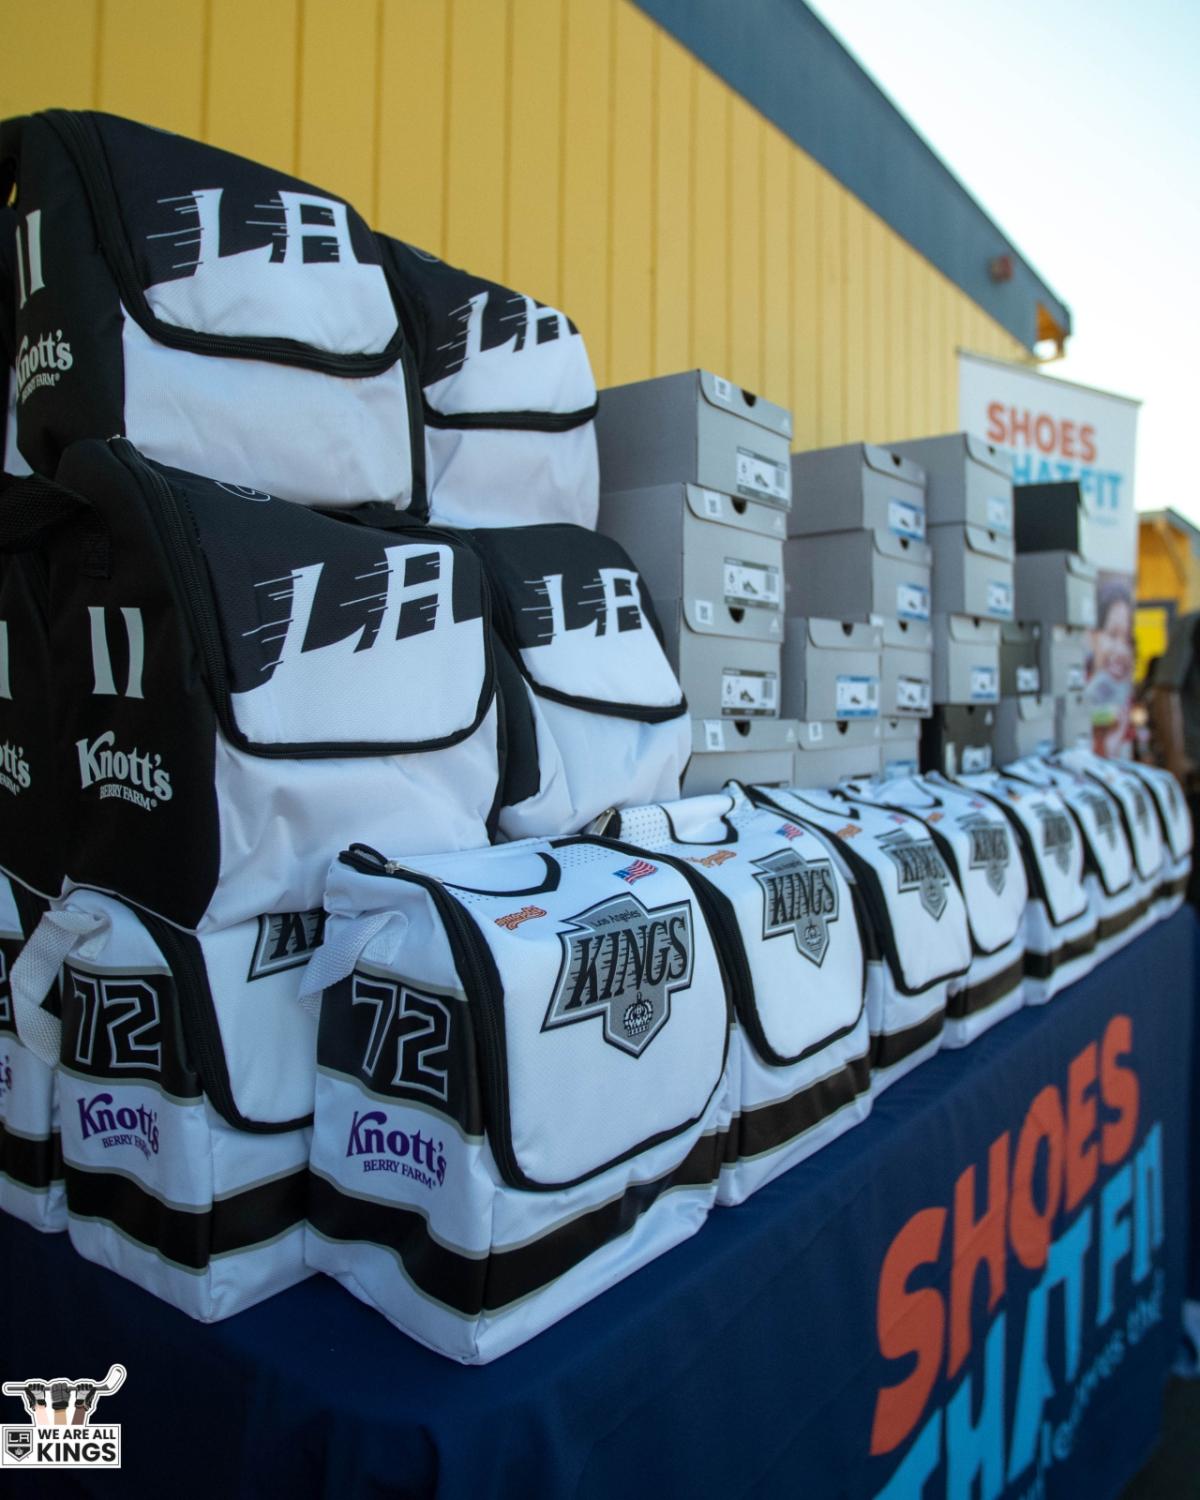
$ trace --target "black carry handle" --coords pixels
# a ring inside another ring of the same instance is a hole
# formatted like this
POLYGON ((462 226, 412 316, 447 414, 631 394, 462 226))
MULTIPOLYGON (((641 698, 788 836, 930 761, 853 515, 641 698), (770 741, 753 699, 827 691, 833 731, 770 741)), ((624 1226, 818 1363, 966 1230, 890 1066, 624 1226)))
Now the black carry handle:
POLYGON ((13 554, 35 550, 56 527, 67 524, 78 525, 83 552, 80 568, 86 576, 108 578, 111 572, 109 537, 104 522, 90 501, 75 491, 39 475, 17 476, 4 473, 0 475, 0 554, 13 554))

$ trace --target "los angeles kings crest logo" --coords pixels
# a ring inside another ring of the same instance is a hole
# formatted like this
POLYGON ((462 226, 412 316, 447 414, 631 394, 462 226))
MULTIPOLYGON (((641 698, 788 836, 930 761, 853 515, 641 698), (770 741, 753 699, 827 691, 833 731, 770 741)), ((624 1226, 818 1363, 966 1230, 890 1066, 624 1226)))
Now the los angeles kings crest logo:
POLYGON ((778 850, 752 862, 755 867, 754 877, 762 889, 764 902, 763 935, 765 939, 791 934, 801 955, 820 968, 828 949, 831 926, 839 917, 839 897, 831 860, 806 861, 793 847, 778 850))
POLYGON ((997 896, 1003 893, 1011 854, 1010 843, 1006 826, 981 817, 977 817, 963 821, 961 825, 968 835, 970 847, 970 869, 983 869, 989 887, 997 896))
POLYGON ((899 878, 900 893, 916 890, 922 908, 936 921, 940 919, 946 907, 949 874, 944 863, 929 839, 915 839, 907 829, 899 829, 880 838, 879 845, 896 866, 899 878))
POLYGON ((600 1017, 605 1042, 635 1057, 639 1057, 669 1021, 671 996, 691 986, 693 969, 693 930, 690 904, 683 901, 648 910, 632 893, 612 896, 570 919, 570 926, 559 934, 564 951, 555 990, 542 1027, 543 1031, 600 1017))

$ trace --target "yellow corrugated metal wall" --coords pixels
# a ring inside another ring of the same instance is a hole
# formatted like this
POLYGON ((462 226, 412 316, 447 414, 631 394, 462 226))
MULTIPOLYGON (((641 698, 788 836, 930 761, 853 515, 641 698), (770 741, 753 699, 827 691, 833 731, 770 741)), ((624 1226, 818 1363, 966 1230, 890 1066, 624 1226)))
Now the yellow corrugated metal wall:
POLYGON ((601 386, 701 364, 794 409, 797 448, 857 439, 893 440, 953 428, 957 418, 956 348, 1020 360, 1022 346, 793 143, 627 0, 40 0, 0 0, 6 60, 0 75, 0 115, 56 105, 100 108, 199 137, 278 166, 347 196, 378 227, 566 309, 584 332, 601 386))

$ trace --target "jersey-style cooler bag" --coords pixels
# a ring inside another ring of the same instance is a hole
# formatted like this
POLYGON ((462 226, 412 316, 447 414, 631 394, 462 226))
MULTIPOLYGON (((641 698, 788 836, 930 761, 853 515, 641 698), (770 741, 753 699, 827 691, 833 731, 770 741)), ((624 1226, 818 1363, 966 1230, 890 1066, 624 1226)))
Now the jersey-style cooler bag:
POLYGON ((1058 791, 1017 782, 994 770, 958 776, 959 784, 990 799, 1003 810, 1019 840, 1030 890, 1024 919, 1025 959, 1025 1004, 1042 1004, 1088 973, 1094 965, 1097 936, 1097 914, 1084 882, 1085 858, 1083 836, 1058 791))
POLYGON ((940 1047, 950 987, 967 975, 971 961, 971 939, 962 894, 926 826, 908 813, 875 807, 837 792, 755 787, 749 790, 754 801, 824 835, 855 880, 881 957, 868 969, 867 1002, 872 1051, 872 1089, 875 1095, 934 1054, 940 1047))
POLYGON ((909 813, 923 821, 963 894, 973 953, 967 975, 952 982, 948 994, 943 1046, 964 1046, 1024 1005, 1024 914, 1029 892, 1022 858, 1005 816, 987 800, 935 776, 905 776, 844 783, 846 793, 867 802, 909 813))
POLYGON ((62 1172, 56 1078, 52 1067, 25 1046, 18 1037, 10 983, 12 969, 27 939, 40 920, 46 903, 16 882, 0 874, 0 1208, 43 1232, 66 1229, 66 1206, 62 1172))
POLYGON ((426 478, 431 518, 441 524, 472 527, 563 521, 595 528, 599 493, 595 423, 597 393, 583 338, 567 315, 522 294, 464 271, 401 241, 379 236, 384 262, 416 360, 422 399, 426 478))
POLYGON ((47 528, 55 733, 67 831, 65 865, 70 882, 110 891, 192 930, 227 926, 267 910, 308 910, 320 905, 329 862, 352 829, 366 827, 399 850, 477 847, 486 842, 498 785, 498 738, 486 590, 475 555, 444 533, 371 528, 153 464, 123 439, 75 444, 58 470, 77 520, 47 528))
POLYGON ((518 1345, 700 1228, 713 1202, 729 1115, 725 1067, 730 1013, 721 965, 692 884, 671 863, 638 857, 587 838, 526 841, 469 853, 395 862, 356 844, 330 870, 325 944, 311 963, 305 989, 322 992, 307 1258, 423 1344, 466 1363, 484 1363, 518 1345))
POLYGON ((721 1172, 718 1203, 735 1204, 866 1117, 870 1107, 870 1036, 865 1007, 866 958, 855 895, 827 844, 810 829, 751 804, 740 789, 615 813, 604 832, 646 852, 650 860, 668 856, 691 871, 730 979, 734 1009, 729 1068, 732 1124, 721 1172))
POLYGON ((1109 792, 1118 806, 1133 858, 1133 876, 1135 888, 1146 905, 1145 915, 1129 935, 1133 937, 1154 923, 1161 914, 1157 904, 1160 887, 1169 877, 1169 850, 1156 804, 1143 779, 1128 770, 1123 761, 1102 757, 1085 747, 1057 751, 1052 761, 1077 772, 1109 792))
POLYGON ((498 826, 510 839, 576 832, 608 808, 677 799, 692 742, 686 702, 664 649, 648 591, 625 551, 613 540, 575 525, 549 525, 487 529, 465 534, 483 561, 490 584, 498 636, 524 681, 527 704, 515 704, 526 720, 523 734, 510 745, 509 783, 498 826))
POLYGON ((1005 777, 1055 790, 1073 816, 1084 840, 1084 884, 1097 919, 1095 962, 1102 961, 1133 938, 1142 927, 1151 901, 1134 877, 1133 858, 1118 802, 1105 787, 1073 770, 1032 755, 1003 767, 1005 777))
POLYGON ((1133 761, 1123 761, 1121 769, 1136 776, 1149 788, 1158 814, 1164 843, 1163 873, 1155 905, 1161 917, 1168 916, 1178 909, 1185 899, 1193 854, 1193 826, 1188 806, 1177 779, 1164 768, 1133 761))
POLYGON ((16 411, 19 448, 35 470, 51 475, 66 445, 77 439, 124 434, 156 460, 305 503, 348 504, 377 500, 424 514, 419 389, 376 237, 346 201, 278 171, 187 138, 102 113, 53 110, 5 122, 0 129, 0 190, 15 181, 17 195, 16 411))
POLYGON ((75 1250, 204 1322, 224 1318, 304 1278, 303 1227, 315 1068, 315 1017, 297 998, 302 971, 321 931, 322 911, 267 916, 197 938, 95 891, 76 891, 46 913, 13 970, 13 999, 22 1038, 44 1061, 57 1060, 69 1233, 75 1250), (61 1003, 43 1004, 62 965, 61 1003))

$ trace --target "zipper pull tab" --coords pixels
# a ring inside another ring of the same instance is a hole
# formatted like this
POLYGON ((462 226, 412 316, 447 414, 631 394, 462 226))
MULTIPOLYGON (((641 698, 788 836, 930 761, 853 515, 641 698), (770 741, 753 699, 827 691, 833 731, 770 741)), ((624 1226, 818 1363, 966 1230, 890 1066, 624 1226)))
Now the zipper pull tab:
POLYGON ((618 810, 614 807, 609 807, 602 812, 587 825, 583 831, 585 836, 602 837, 613 821, 618 815, 618 810))
POLYGON ((400 862, 388 859, 372 846, 355 842, 339 856, 341 861, 360 868, 367 867, 380 873, 394 874, 402 867, 400 862))

